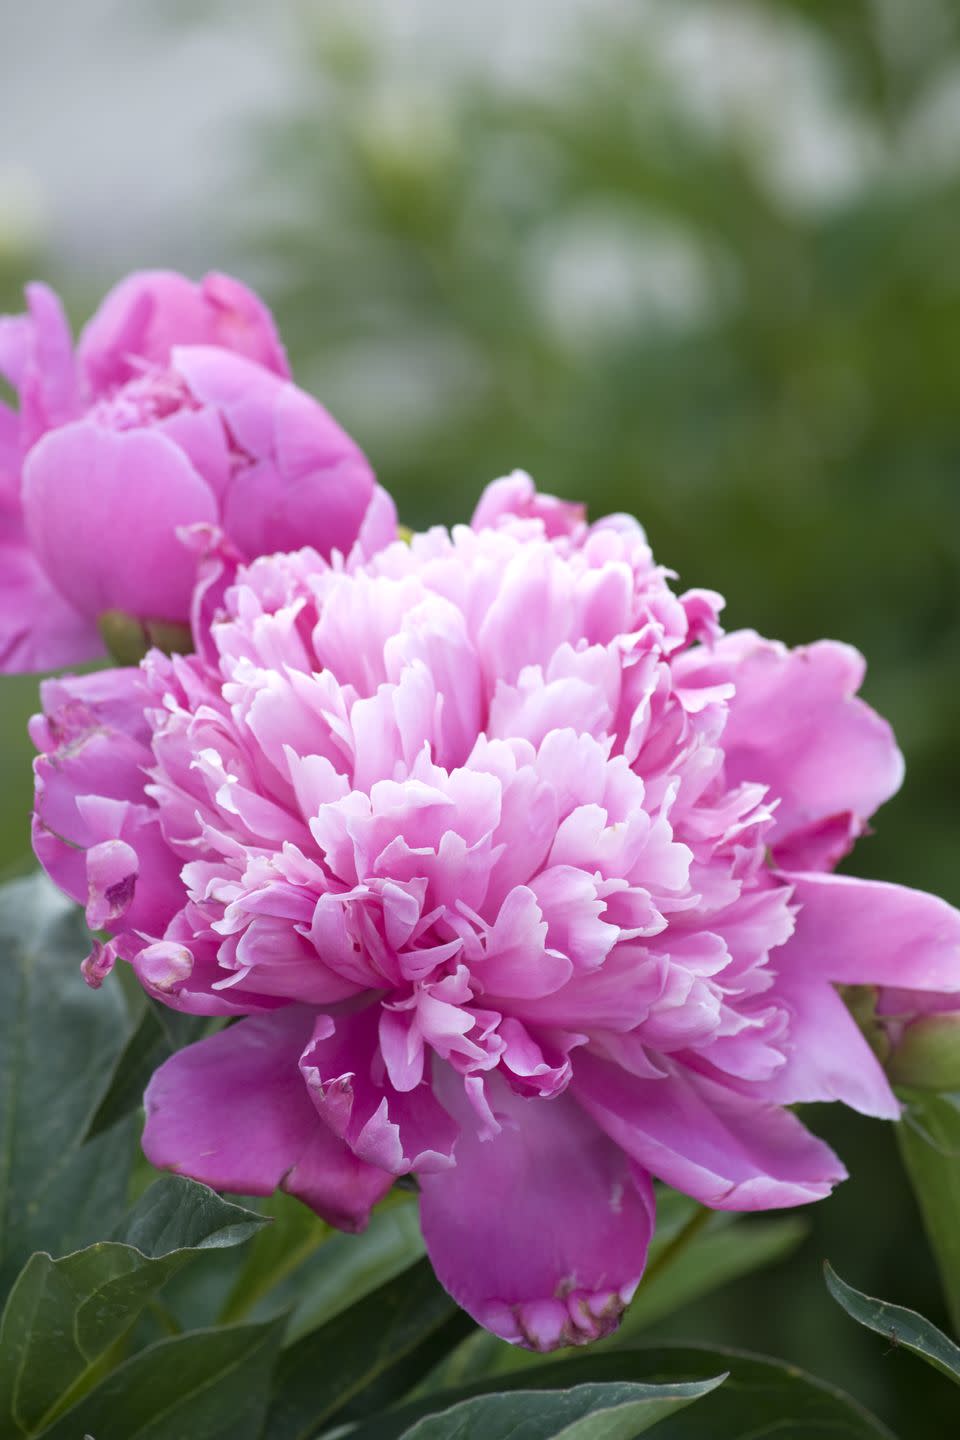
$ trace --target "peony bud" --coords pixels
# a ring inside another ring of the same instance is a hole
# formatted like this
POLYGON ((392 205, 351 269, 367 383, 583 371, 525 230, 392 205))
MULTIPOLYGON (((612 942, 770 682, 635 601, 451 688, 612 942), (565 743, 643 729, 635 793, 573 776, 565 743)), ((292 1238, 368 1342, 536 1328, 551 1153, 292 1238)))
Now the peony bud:
POLYGON ((899 1042, 895 1046, 887 1065, 888 1074, 894 1083, 918 1089, 946 1093, 960 1090, 960 1009, 934 1014, 921 1015, 904 1026, 899 1042))

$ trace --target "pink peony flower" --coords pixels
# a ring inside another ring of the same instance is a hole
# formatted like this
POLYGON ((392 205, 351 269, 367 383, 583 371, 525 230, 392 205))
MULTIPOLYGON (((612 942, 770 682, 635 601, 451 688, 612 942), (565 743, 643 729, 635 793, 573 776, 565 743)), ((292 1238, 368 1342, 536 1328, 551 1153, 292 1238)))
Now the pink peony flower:
POLYGON ((97 623, 105 612, 118 611, 147 623, 186 624, 200 548, 219 549, 246 558, 308 544, 328 556, 333 549, 374 548, 396 536, 394 511, 360 450, 319 404, 290 383, 286 359, 269 313, 253 293, 226 275, 209 275, 199 286, 169 271, 132 274, 109 294, 85 329, 75 353, 58 298, 42 284, 27 287, 28 314, 0 319, 0 372, 20 395, 18 415, 0 403, 0 672, 51 668, 103 654, 97 623), (183 542, 186 527, 197 527, 193 548, 183 542))
POLYGON ((863 982, 960 991, 960 914, 928 894, 826 873, 901 779, 902 763, 888 727, 855 694, 864 669, 857 653, 828 641, 792 652, 745 632, 722 637, 713 593, 674 594, 635 522, 619 516, 590 527, 516 475, 483 498, 474 529, 434 530, 371 558, 326 563, 310 551, 256 560, 228 590, 206 654, 183 659, 152 652, 138 669, 47 682, 33 732, 38 748, 35 850, 49 872, 113 938, 87 965, 98 984, 115 954, 131 962, 146 992, 179 1011, 244 1018, 163 1064, 147 1089, 144 1149, 154 1163, 245 1194, 287 1189, 339 1226, 358 1229, 397 1175, 418 1177, 424 1239, 440 1280, 477 1321, 507 1340, 540 1349, 584 1342, 614 1329, 641 1276, 654 1221, 653 1176, 718 1209, 757 1210, 818 1200, 845 1174, 841 1161, 785 1106, 836 1099, 874 1116, 897 1117, 899 1105, 836 987, 863 982))

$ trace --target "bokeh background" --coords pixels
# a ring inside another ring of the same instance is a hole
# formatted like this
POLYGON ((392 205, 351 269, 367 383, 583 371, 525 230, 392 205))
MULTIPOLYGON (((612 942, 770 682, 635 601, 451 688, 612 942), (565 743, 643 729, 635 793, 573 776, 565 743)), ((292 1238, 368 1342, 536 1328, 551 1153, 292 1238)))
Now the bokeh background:
MULTIPOLYGON (((641 515, 661 561, 728 596, 728 620, 795 643, 830 634, 854 642, 870 659, 866 695, 894 722, 908 761, 908 781, 856 855, 857 870, 960 896, 960 6, 952 0, 670 0, 486 0, 482 7, 441 0, 146 0, 0 1, 0 310, 18 309, 23 281, 39 275, 58 286, 77 325, 125 270, 142 266, 231 269, 259 288, 276 311, 301 384, 317 393, 366 448, 409 525, 467 517, 486 480, 522 465, 548 490, 641 515)), ((679 1312, 655 1337, 717 1340, 784 1356, 851 1389, 910 1439, 955 1433, 949 1385, 851 1324, 825 1297, 818 1262, 828 1256, 851 1282, 945 1321, 932 1265, 888 1127, 822 1112, 809 1117, 843 1152, 855 1178, 808 1214, 809 1236, 791 1260, 679 1312)), ((29 750, 23 727, 35 704, 35 679, 0 681, 0 872, 28 866, 29 750)))

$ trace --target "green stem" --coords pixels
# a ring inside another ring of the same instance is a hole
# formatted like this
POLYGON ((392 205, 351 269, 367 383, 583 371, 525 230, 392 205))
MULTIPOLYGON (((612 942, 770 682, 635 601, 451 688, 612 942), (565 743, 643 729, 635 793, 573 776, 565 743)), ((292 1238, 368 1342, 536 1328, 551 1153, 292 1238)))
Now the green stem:
POLYGON ((703 1206, 698 1206, 691 1216, 648 1266, 644 1274, 643 1285, 649 1285, 653 1279, 667 1269, 688 1246, 710 1220, 715 1212, 703 1206))
POLYGON ((316 1231, 298 1245, 288 1250, 280 1261, 267 1273, 252 1282, 242 1274, 233 1291, 228 1297, 216 1322, 220 1325, 233 1324, 246 1318, 256 1305, 284 1280, 288 1278, 328 1237, 330 1232, 328 1227, 318 1226, 316 1231))
POLYGON ((899 1094, 906 1104, 906 1114, 896 1128, 900 1153, 916 1197, 939 1269, 939 1275, 955 1334, 960 1335, 960 1157, 960 1097, 901 1090, 899 1094))
POLYGON ((163 1303, 156 1299, 152 1299, 148 1304, 147 1308, 168 1335, 177 1336, 183 1333, 181 1325, 174 1315, 163 1303))

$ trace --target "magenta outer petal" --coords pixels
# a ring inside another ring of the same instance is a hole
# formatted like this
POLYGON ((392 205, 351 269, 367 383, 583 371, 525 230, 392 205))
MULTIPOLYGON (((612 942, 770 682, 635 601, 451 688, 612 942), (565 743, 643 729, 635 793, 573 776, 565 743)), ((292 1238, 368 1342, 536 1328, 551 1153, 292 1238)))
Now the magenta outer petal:
POLYGON ((726 1082, 760 1099, 786 1105, 822 1101, 840 1101, 865 1114, 887 1119, 898 1119, 902 1110, 892 1091, 881 1066, 838 992, 831 984, 813 975, 794 973, 779 977, 773 995, 790 1013, 790 1028, 782 1043, 787 1063, 769 1079, 739 1086, 733 1081, 726 1082))
POLYGON ((845 876, 784 873, 783 878, 793 889, 793 901, 800 906, 795 934, 777 954, 777 968, 803 977, 819 976, 837 983, 879 985, 933 991, 960 991, 960 912, 938 897, 897 885, 845 876))
POLYGON ((155 1166, 180 1172, 220 1190, 267 1196, 279 1187, 300 1199, 330 1223, 350 1231, 365 1227, 371 1207, 387 1192, 394 1178, 361 1162, 318 1118, 297 1068, 299 1056, 310 1035, 314 1018, 307 1009, 294 1007, 246 1020, 176 1053, 153 1075, 145 1095, 146 1121, 142 1148, 155 1166))
POLYGON ((71 607, 51 584, 22 535, 22 526, 18 516, 7 516, 0 508, 0 674, 49 670, 98 658, 105 652, 95 625, 71 607))
POLYGON ((849 849, 869 817, 901 786, 904 771, 903 760, 889 724, 855 695, 864 678, 864 658, 850 646, 827 640, 790 651, 751 632, 738 632, 722 639, 709 651, 695 652, 681 669, 699 673, 708 684, 730 679, 736 688, 723 738, 726 774, 730 783, 755 782, 766 784, 778 801, 770 843, 781 863, 792 869, 830 869, 849 849))
POLYGON ((46 714, 33 717, 30 734, 40 753, 34 763, 36 794, 33 840, 38 860, 61 888, 80 904, 88 903, 92 879, 87 866, 87 849, 111 840, 123 840, 138 855, 138 871, 123 914, 127 925, 160 936, 183 901, 179 879, 180 861, 163 840, 156 810, 144 803, 144 769, 150 762, 144 707, 147 699, 138 669, 111 669, 84 676, 44 682, 40 691, 46 714))
POLYGON ((234 350, 285 378, 289 372, 285 354, 269 312, 257 297, 239 281, 223 274, 210 274, 198 285, 174 271, 136 271, 110 291, 82 332, 78 346, 78 361, 93 396, 138 376, 143 362, 167 368, 174 345, 211 344, 234 350))
POLYGON ((24 468, 23 499, 27 533, 35 551, 57 589, 84 615, 94 617, 112 608, 155 619, 178 621, 188 618, 196 561, 175 534, 179 526, 216 521, 217 509, 213 494, 172 441, 155 432, 140 430, 114 432, 82 420, 45 436, 30 452, 24 468))
POLYGON ((571 1089, 583 1107, 622 1148, 655 1176, 715 1209, 756 1210, 794 1206, 823 1198, 847 1173, 831 1150, 807 1131, 796 1117, 772 1104, 748 1099, 713 1081, 677 1067, 662 1080, 639 1079, 595 1056, 580 1052, 571 1089))
POLYGON ((492 1140, 481 1141, 467 1115, 455 1150, 456 1168, 421 1177, 421 1217, 426 1246, 438 1278, 455 1300, 481 1324, 508 1341, 539 1350, 585 1343, 614 1329, 642 1274, 654 1219, 653 1193, 646 1176, 633 1171, 625 1157, 566 1095, 550 1101, 523 1099, 495 1081, 490 1087, 495 1112, 505 1128, 492 1140))

